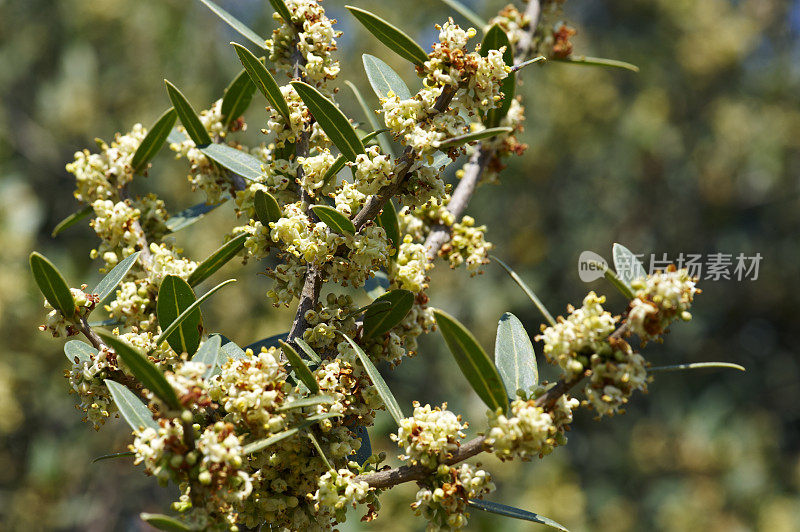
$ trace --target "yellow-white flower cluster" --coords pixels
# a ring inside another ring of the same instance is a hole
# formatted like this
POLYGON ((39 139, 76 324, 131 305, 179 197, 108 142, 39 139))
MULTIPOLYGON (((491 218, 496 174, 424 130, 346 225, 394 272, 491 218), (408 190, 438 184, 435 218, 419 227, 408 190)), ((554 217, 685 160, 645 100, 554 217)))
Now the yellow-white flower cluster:
POLYGON ((44 308, 49 311, 47 315, 47 319, 45 324, 39 326, 40 331, 47 331, 51 333, 53 337, 66 337, 75 335, 79 332, 78 328, 75 324, 75 321, 87 316, 96 306, 99 301, 97 295, 91 294, 85 292, 87 285, 82 285, 81 289, 73 288, 69 288, 77 310, 76 316, 73 320, 69 321, 65 318, 61 312, 54 309, 46 299, 44 301, 44 308))
POLYGON ((695 293, 700 292, 696 287, 696 279, 692 278, 685 269, 677 270, 673 267, 665 272, 661 272, 639 279, 634 280, 631 284, 636 296, 631 302, 628 314, 628 322, 631 331, 636 334, 644 341, 657 339, 675 319, 681 319, 688 322, 691 318, 690 309, 695 293))
POLYGON ((317 492, 313 495, 318 510, 322 507, 326 507, 336 511, 342 510, 349 506, 355 507, 357 503, 363 502, 367 498, 370 488, 366 482, 355 480, 356 474, 347 469, 330 470, 320 477, 317 492))
POLYGON ((525 13, 519 11, 513 4, 510 4, 501 9, 497 16, 490 19, 487 24, 488 27, 498 24, 508 36, 511 44, 515 45, 519 42, 521 35, 527 31, 530 25, 530 17, 525 13))
POLYGON ((428 277, 426 272, 430 265, 427 258, 424 244, 414 243, 411 235, 405 235, 403 242, 400 246, 396 259, 391 266, 390 276, 397 284, 399 288, 409 290, 414 293, 418 293, 424 290, 427 286, 428 277))
POLYGON ((415 501, 411 506, 418 515, 422 515, 428 522, 427 531, 433 531, 460 530, 466 526, 469 516, 467 503, 469 499, 481 498, 494 490, 495 486, 489 473, 469 464, 462 464, 457 467, 440 465, 434 475, 423 483, 423 487, 417 492, 415 501))
POLYGON ((645 391, 648 380, 645 359, 638 353, 633 352, 629 345, 623 342, 616 342, 614 347, 592 355, 590 362, 591 366, 591 376, 585 390, 587 401, 600 416, 614 414, 626 403, 634 391, 639 390, 645 391))
POLYGON ((414 402, 414 412, 412 417, 402 419, 397 433, 390 436, 405 452, 400 458, 414 464, 420 464, 426 467, 435 467, 454 453, 460 447, 459 440, 465 437, 463 430, 467 428, 467 423, 462 424, 459 416, 446 409, 446 403, 440 407, 432 408, 427 404, 423 407, 418 402, 414 402))
POLYGON ((481 272, 481 267, 489 262, 489 254, 494 245, 485 240, 486 225, 475 226, 475 220, 470 216, 464 216, 461 221, 453 224, 451 228, 451 240, 442 247, 441 254, 448 259, 452 269, 466 263, 468 272, 474 275, 481 272))

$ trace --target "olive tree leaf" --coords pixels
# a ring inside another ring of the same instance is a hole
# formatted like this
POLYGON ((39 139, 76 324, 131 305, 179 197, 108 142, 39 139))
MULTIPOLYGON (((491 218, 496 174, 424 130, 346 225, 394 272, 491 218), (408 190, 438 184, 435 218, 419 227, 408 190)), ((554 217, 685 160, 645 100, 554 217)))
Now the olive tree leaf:
POLYGON ((550 326, 553 326, 557 323, 550 313, 535 294, 513 269, 512 269, 504 262, 492 254, 490 258, 500 265, 525 293, 534 304, 547 321, 550 326))
POLYGON ((255 32, 228 12, 210 0, 199 0, 204 4, 221 19, 236 31, 256 45, 261 49, 264 49, 265 44, 265 40, 255 32))
POLYGON ((301 431, 321 421, 335 417, 341 417, 340 413, 327 413, 310 416, 297 426, 283 431, 261 440, 243 446, 242 453, 246 455, 255 453, 296 434, 301 431))
POLYGON ((319 393, 319 386, 313 374, 294 348, 283 340, 280 340, 279 342, 283 352, 297 377, 304 383, 313 394, 319 393))
POLYGON ((30 254, 29 262, 36 283, 42 293, 52 307, 60 312, 68 319, 72 319, 76 314, 77 308, 69 287, 61 274, 55 266, 45 257, 41 254, 35 251, 30 254))
POLYGON ((76 224, 80 221, 90 216, 94 211, 93 207, 89 205, 76 212, 69 215, 56 225, 56 226, 51 233, 51 237, 55 238, 60 233, 76 224))
POLYGON ((498 371, 487 354, 466 327, 453 317, 437 308, 433 312, 436 323, 449 348, 461 370, 473 389, 489 408, 493 411, 500 409, 505 412, 509 403, 504 385, 498 371))
POLYGON ((637 279, 646 277, 647 273, 644 267, 637 257, 626 247, 618 243, 614 243, 612 249, 613 260, 615 269, 618 277, 623 282, 629 287, 632 281, 637 279))
POLYGON ((399 99, 404 100, 411 98, 411 93, 404 81, 400 77, 388 64, 376 57, 368 54, 363 54, 362 57, 363 64, 368 80, 373 90, 378 98, 387 98, 392 91, 399 99))
POLYGON ((208 368, 204 374, 204 378, 207 378, 215 374, 218 366, 219 354, 221 346, 221 339, 220 335, 212 335, 201 345, 191 360, 195 362, 203 362, 208 368))
POLYGON ((173 233, 185 228, 193 224, 205 215, 223 204, 228 199, 223 199, 220 203, 212 204, 200 203, 170 216, 166 223, 167 229, 173 233))
POLYGON ((145 404, 132 392, 125 386, 109 379, 105 379, 104 381, 109 390, 114 401, 123 417, 128 424, 135 432, 139 432, 143 428, 149 428, 158 429, 158 424, 153 418, 152 414, 145 404))
POLYGON ((472 132, 445 140, 439 143, 438 148, 443 149, 454 147, 467 143, 476 141, 495 136, 500 134, 513 132, 513 128, 509 127, 496 127, 492 128, 489 128, 479 131, 472 132))
POLYGON ((285 411, 312 406, 334 404, 338 401, 335 397, 328 395, 314 395, 282 404, 282 405, 275 409, 277 411, 285 411))
POLYGON ((229 340, 222 344, 220 351, 220 359, 219 366, 223 365, 228 359, 241 360, 248 358, 245 351, 235 343, 229 340))
POLYGON ((569 532, 566 528, 553 520, 540 515, 513 507, 493 502, 471 498, 468 502, 469 506, 484 511, 521 520, 529 521, 541 524, 560 530, 564 532, 569 532))
POLYGON ((148 132, 137 149, 132 158, 130 163, 134 173, 141 173, 147 166, 147 165, 163 146, 176 122, 177 114, 173 107, 164 112, 148 132))
POLYGON ((275 10, 287 24, 291 24, 291 14, 288 8, 283 0, 269 0, 270 3, 275 10))
POLYGON ((289 122, 290 111, 288 105, 281 92, 277 83, 274 78, 261 61, 251 52, 243 46, 234 42, 230 42, 241 62, 254 84, 264 95, 273 107, 276 110, 289 122))
POLYGON ((519 319, 511 313, 504 313, 498 324, 495 347, 495 363, 504 384, 509 397, 513 399, 519 390, 529 391, 538 384, 538 370, 533 346, 528 335, 519 319))
POLYGON ((187 280, 189 285, 193 287, 205 280, 221 268, 241 251, 244 247, 244 243, 249 234, 242 233, 224 244, 198 265, 194 271, 189 276, 187 280))
POLYGON ((721 368, 734 369, 745 372, 746 368, 738 364, 727 362, 698 362, 696 363, 692 363, 663 366, 658 366, 647 368, 647 373, 657 373, 689 370, 713 368, 721 368))
MULTIPOLYGON (((487 56, 490 50, 499 50, 504 46, 503 58, 504 62, 511 68, 514 64, 514 51, 506 33, 498 24, 494 24, 486 33, 482 42, 480 53, 483 56, 487 56)), ((501 84, 501 91, 503 98, 498 107, 490 110, 486 113, 484 123, 489 127, 496 127, 507 114, 515 95, 516 87, 516 76, 514 72, 510 72, 501 84)))
POLYGON ((321 357, 301 338, 299 337, 294 339, 294 341, 312 362, 319 364, 321 361, 321 357))
POLYGON ((210 144, 199 148, 202 153, 220 165, 247 180, 254 181, 260 180, 263 175, 262 166, 262 161, 238 149, 222 144, 210 144))
POLYGON ((402 31, 385 20, 370 12, 350 5, 345 6, 358 21, 371 33, 380 41, 405 59, 417 65, 421 65, 428 60, 428 56, 422 47, 402 31))
POLYGON ((208 132, 203 125, 197 113, 183 94, 177 87, 167 80, 164 80, 166 85, 169 97, 177 114, 181 121, 190 139, 198 146, 203 146, 211 144, 212 140, 208 132))
POLYGON ((266 227, 268 228, 270 222, 277 222, 281 217, 281 209, 276 199, 268 192, 261 190, 257 190, 254 197, 254 208, 257 219, 266 227))
POLYGON ((140 251, 136 251, 121 261, 106 275, 101 280, 90 292, 99 296, 99 302, 104 301, 116 288, 134 264, 140 255, 140 251))
POLYGON ((363 328, 363 339, 383 335, 403 320, 413 306, 414 300, 414 294, 408 290, 397 289, 388 292, 375 299, 371 305, 366 309, 363 328), (385 306, 386 302, 390 303, 390 307, 386 310, 385 306))
POLYGON ((103 455, 92 459, 92 463, 94 463, 106 460, 123 457, 131 456, 135 456, 135 453, 131 451, 127 451, 123 452, 120 452, 103 455))
MULTIPOLYGON (((351 89, 365 116, 370 125, 374 130, 372 134, 380 134, 379 141, 383 153, 395 156, 391 141, 390 134, 381 129, 375 111, 369 107, 360 91, 352 82, 346 79, 345 84, 351 89)), ((334 176, 344 165, 344 161, 340 162, 341 156, 334 165, 342 164, 335 171, 334 176)), ((368 141, 367 136, 361 139, 362 144, 366 145, 368 141)), ((329 180, 332 169, 325 176, 325 181, 329 180)))
POLYGON ((363 349, 359 346, 347 335, 337 330, 351 346, 364 366, 366 372, 376 389, 387 409, 399 427, 404 416, 401 409, 395 397, 373 363, 363 349))
MULTIPOLYGON (((196 297, 190 285, 178 275, 168 275, 163 278, 157 297, 156 310, 159 326, 164 330, 175 321, 179 315, 196 302, 196 297)), ((168 335, 162 335, 177 354, 185 352, 191 356, 196 352, 200 343, 202 331, 202 317, 199 308, 193 311, 191 315, 176 328, 175 332, 168 335)))
MULTIPOLYGON (((151 526, 159 530, 173 532, 184 532, 198 530, 197 528, 191 527, 179 520, 169 516, 161 514, 145 513, 141 513, 140 518, 151 526)), ((208 0, 201 0, 205 2, 208 0)))
POLYGON ((568 63, 589 66, 599 66, 623 69, 637 73, 639 72, 639 67, 633 64, 626 62, 617 60, 583 56, 572 56, 564 58, 550 58, 553 61, 568 63))
POLYGON ((394 204, 389 198, 384 205, 380 214, 378 215, 377 220, 378 225, 383 228, 392 244, 394 249, 392 257, 396 256, 399 250, 400 244, 402 243, 398 216, 394 204))
POLYGON ((98 351, 92 346, 80 340, 70 340, 65 343, 64 350, 66 357, 71 363, 91 363, 93 357, 97 355, 98 351))
POLYGON ((364 153, 364 146, 347 118, 337 106, 313 87, 303 82, 293 80, 291 83, 315 119, 331 140, 341 152, 349 161, 354 162, 358 154, 364 153))
POLYGON ((222 123, 228 126, 242 115, 248 108, 252 100, 256 88, 246 70, 242 70, 232 81, 226 89, 225 89, 221 105, 222 123))
POLYGON ((350 220, 340 212, 334 208, 326 205, 314 205, 311 208, 318 218, 331 229, 341 234, 355 234, 355 227, 352 221, 350 220))

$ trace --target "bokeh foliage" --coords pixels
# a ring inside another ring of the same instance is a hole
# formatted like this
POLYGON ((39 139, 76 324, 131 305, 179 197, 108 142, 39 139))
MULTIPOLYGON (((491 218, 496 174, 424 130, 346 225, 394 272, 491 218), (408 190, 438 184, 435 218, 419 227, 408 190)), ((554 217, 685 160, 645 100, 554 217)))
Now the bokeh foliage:
MULTIPOLYGON (((595 423, 587 412, 578 415, 569 444, 544 461, 508 468, 487 460, 505 501, 547 515, 575 530, 800 530, 800 364, 795 343, 798 326, 800 123, 800 4, 795 0, 567 0, 565 18, 577 30, 575 53, 621 59, 641 66, 640 74, 556 63, 529 67, 522 73, 528 120, 524 139, 531 147, 502 174, 502 185, 482 187, 467 212, 488 225, 495 251, 531 284, 553 313, 579 301, 589 287, 609 294, 614 311, 622 311, 622 299, 600 280, 587 287, 577 276, 577 256, 586 248, 609 256, 614 240, 645 253, 762 253, 759 280, 703 282, 691 324, 677 329, 665 346, 652 346, 646 353, 655 364, 725 359, 745 365, 749 372, 702 372, 659 375, 647 396, 635 396, 626 415, 595 423)), ((236 36, 198 2, 187 0, 6 0, 0 4, 0 300, 0 528, 12 530, 136 530, 139 511, 164 511, 165 491, 130 467, 129 458, 90 464, 92 457, 123 450, 127 429, 121 420, 94 434, 73 409, 62 374, 67 365, 59 348, 35 329, 45 316, 25 260, 34 247, 55 261, 71 281, 92 284, 100 277, 87 257, 95 237, 84 223, 51 240, 52 227, 75 208, 70 177, 62 168, 74 152, 139 121, 149 126, 169 104, 161 79, 173 79, 198 106, 212 102, 239 70, 228 42, 236 36)), ((433 274, 432 304, 458 315, 488 349, 493 343, 496 323, 504 311, 513 311, 534 335, 541 318, 512 281, 493 263, 476 279, 440 264, 433 274)), ((389 376, 400 401, 443 402, 469 419, 480 419, 483 405, 459 376, 439 334, 423 340, 420 354, 389 376)), ((214 327, 246 342, 284 331, 292 316, 256 296, 268 288, 256 264, 249 264, 207 317, 214 327)), ((353 21, 339 0, 324 3, 345 34, 340 42, 343 75, 370 95, 358 55, 364 51, 388 61, 409 82, 417 83, 411 70, 353 21)), ((370 0, 357 5, 383 13, 423 43, 434 38, 432 23, 454 13, 435 1, 407 0, 389 17, 388 3, 370 0)), ((161 193, 173 213, 199 200, 188 192, 184 168, 164 152, 144 187, 161 193)), ((177 238, 192 258, 202 258, 217 247, 227 212, 222 207, 177 238)), ((407 511, 415 486, 397 488, 372 528, 403 530, 424 526, 407 511)), ((267 1, 231 0, 219 3, 266 36, 272 25, 267 1)), ((473 529, 526 529, 535 526, 482 515, 470 522, 473 529)), ((373 447, 396 452, 379 434, 391 426, 385 413, 373 431, 373 447)), ((469 5, 487 17, 503 6, 503 1, 476 0, 469 5)), ((254 105, 246 116, 256 138, 266 112, 254 105)), ((362 116, 357 103, 345 88, 338 96, 350 116, 362 116)), ((214 279, 238 270, 230 265, 214 279)), ((345 528, 360 528, 356 517, 345 528)))

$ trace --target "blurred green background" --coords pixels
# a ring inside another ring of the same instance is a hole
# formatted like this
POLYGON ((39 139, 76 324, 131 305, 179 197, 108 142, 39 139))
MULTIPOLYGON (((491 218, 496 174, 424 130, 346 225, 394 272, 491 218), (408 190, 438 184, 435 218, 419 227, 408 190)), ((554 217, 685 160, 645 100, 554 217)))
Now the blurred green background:
MULTIPOLYGON (((523 71, 527 153, 510 161, 500 186, 484 186, 467 211, 488 226, 495 253, 517 270, 556 314, 592 289, 608 294, 611 310, 621 312, 625 303, 605 282, 581 283, 576 272, 579 252, 590 249, 608 257, 615 240, 640 253, 740 253, 763 256, 757 281, 703 281, 691 324, 676 326, 663 345, 649 345, 644 355, 655 364, 726 360, 746 365, 748 373, 702 371, 658 376, 647 395, 636 394, 627 414, 598 422, 586 410, 578 414, 568 445, 541 462, 504 464, 486 459, 499 487, 493 499, 542 513, 575 530, 800 531, 800 365, 796 347, 800 324, 800 197, 800 1, 792 0, 568 0, 564 18, 577 29, 575 53, 627 60, 641 66, 640 74, 553 63, 523 71)), ((63 169, 75 151, 142 121, 148 127, 169 104, 161 79, 175 81, 199 109, 213 102, 239 69, 228 41, 243 40, 195 0, 0 0, 0 443, 0 530, 141 530, 138 511, 167 512, 172 490, 159 488, 125 459, 91 464, 92 457, 124 449, 130 433, 118 419, 96 433, 81 422, 62 372, 68 367, 60 344, 35 329, 45 319, 41 299, 28 274, 27 255, 36 248, 56 262, 74 286, 99 278, 87 255, 96 239, 85 223, 51 240, 52 227, 76 208, 71 177, 63 169)), ((440 264, 433 274, 432 302, 468 323, 487 349, 493 345, 496 321, 504 310, 516 313, 534 336, 540 318, 513 282, 493 263, 478 278, 440 264)), ((460 375, 436 333, 422 340, 420 353, 388 376, 402 403, 446 401, 481 431, 483 408, 460 375)), ((208 311, 208 324, 243 343, 285 330, 292 314, 267 304, 261 264, 244 266, 230 265, 218 276, 235 275, 243 279, 208 311)), ((339 22, 342 79, 352 79, 371 97, 358 55, 371 52, 390 62, 410 84, 417 83, 411 68, 356 25, 339 0, 323 4, 339 22)), ((359 0, 354 3, 383 15, 427 45, 435 38, 434 24, 453 14, 441 2, 359 0)), ((200 200, 188 191, 185 168, 164 151, 139 189, 159 192, 173 213, 200 200)), ((342 530, 422 530, 425 523, 408 509, 416 487, 407 484, 387 496, 377 522, 361 526, 355 513, 342 530)), ((220 210, 176 238, 193 259, 205 257, 232 223, 231 211, 220 210)), ((227 0, 219 3, 266 36, 272 29, 271 11, 264 0, 227 0)), ((535 530, 540 526, 472 512, 471 530, 535 530)), ((397 454, 385 437, 392 423, 383 413, 372 431, 373 447, 397 454)), ((247 115, 250 138, 257 140, 266 115, 258 98, 247 115)), ((506 2, 475 0, 467 3, 487 19, 506 2)), ((343 89, 338 98, 350 116, 362 118, 352 95, 343 89)))

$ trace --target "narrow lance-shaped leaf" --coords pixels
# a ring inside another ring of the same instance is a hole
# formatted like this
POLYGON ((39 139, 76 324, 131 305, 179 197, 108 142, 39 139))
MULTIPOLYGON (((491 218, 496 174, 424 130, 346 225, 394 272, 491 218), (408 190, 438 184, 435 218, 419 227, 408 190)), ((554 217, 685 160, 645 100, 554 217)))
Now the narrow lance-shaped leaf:
POLYGON ((633 64, 626 62, 617 60, 601 58, 581 56, 571 56, 566 58, 551 58, 554 61, 589 66, 599 66, 623 69, 626 70, 638 73, 639 71, 639 67, 633 64))
POLYGON ((291 83, 315 119, 331 140, 341 152, 349 161, 354 162, 358 154, 364 153, 363 145, 350 122, 341 110, 332 102, 324 96, 315 88, 305 83, 298 81, 292 81, 291 83))
POLYGON ((399 99, 404 100, 411 98, 410 90, 402 79, 388 64, 376 57, 368 54, 363 54, 362 57, 363 64, 368 80, 373 90, 378 98, 387 98, 392 91, 399 99))
POLYGON ((56 225, 51 234, 53 238, 65 230, 73 226, 82 220, 90 216, 94 211, 93 207, 89 205, 78 211, 69 215, 56 225))
POLYGON ((236 281, 235 279, 229 279, 217 285, 199 298, 181 313, 161 334, 156 340, 156 346, 161 345, 169 335, 173 333, 189 316, 193 315, 195 310, 199 309, 200 305, 223 287, 236 281))
POLYGON ((337 402, 335 397, 327 395, 314 395, 290 402, 287 402, 276 408, 276 411, 285 411, 312 406, 327 404, 333 404, 337 402))
POLYGON ((612 252, 615 270, 619 278, 623 282, 629 287, 633 280, 646 277, 647 273, 644 267, 637 257, 626 247, 618 243, 613 243, 612 252))
POLYGON ((245 112, 251 103, 256 87, 252 82, 249 75, 246 70, 242 70, 239 74, 229 85, 225 90, 221 105, 222 122, 229 126, 245 112))
POLYGON ((398 403, 387 384, 363 349, 359 346, 347 335, 337 330, 340 335, 344 337, 354 350, 365 368, 366 372, 376 389, 387 409, 399 427, 404 416, 398 403))
POLYGON ((317 439, 312 432, 308 431, 307 430, 306 434, 309 439, 312 443, 317 453, 323 462, 326 468, 329 470, 333 469, 330 463, 317 439))
POLYGON ((550 313, 535 294, 519 276, 518 274, 505 263, 494 255, 490 255, 491 259, 498 263, 520 287, 534 304, 547 321, 550 326, 553 326, 557 323, 550 313))
POLYGON ((72 319, 76 314, 76 304, 69 288, 63 277, 56 267, 45 257, 37 252, 32 252, 29 260, 34 279, 41 292, 53 308, 59 311, 68 319, 72 319))
MULTIPOLYGON (((164 330, 177 319, 177 317, 196 301, 196 297, 190 285, 180 277, 173 275, 168 275, 163 278, 157 297, 156 311, 160 327, 164 330)), ((191 356, 196 352, 200 342, 202 331, 202 317, 199 309, 195 309, 190 316, 179 325, 173 333, 167 335, 162 334, 176 353, 186 352, 191 356)))
POLYGON ((161 116, 147 133, 131 159, 131 165, 134 173, 140 173, 146 169, 147 165, 163 146, 176 122, 177 114, 173 107, 164 112, 161 116))
POLYGON ((534 349, 530 339, 519 319, 511 313, 505 313, 499 321, 497 331, 495 347, 495 363, 510 398, 515 398, 519 389, 529 393, 538 383, 538 372, 534 349))
POLYGON ((165 82, 169 97, 177 114, 181 121, 190 139, 198 146, 203 146, 213 143, 211 138, 194 109, 183 94, 177 87, 167 80, 165 82))
MULTIPOLYGON (((351 89, 365 116, 370 125, 374 129, 373 133, 377 135, 379 130, 381 130, 381 126, 373 109, 368 106, 363 96, 356 86, 347 79, 344 83, 351 89)), ((395 156, 389 133, 381 131, 379 141, 383 153, 395 156)), ((366 145, 368 140, 366 136, 361 139, 362 144, 366 145)), ((325 181, 330 177, 326 174, 325 181)), ((335 171, 337 174, 340 168, 335 171)), ((340 162, 337 159, 337 164, 340 162)), ((342 162, 342 167, 345 162, 342 162)))
POLYGON ((371 33, 380 41, 405 59, 413 63, 421 66, 424 62, 428 60, 428 56, 422 47, 402 31, 385 20, 370 12, 353 6, 345 6, 358 21, 371 33))
POLYGON ((179 520, 169 516, 161 514, 145 513, 141 513, 140 518, 151 526, 159 530, 171 532, 186 532, 198 529, 191 527, 179 520))
POLYGON ((245 47, 235 42, 231 42, 241 62, 254 84, 264 95, 271 104, 284 118, 288 123, 290 114, 289 108, 274 78, 260 60, 245 47))
POLYGON ((398 217, 394 205, 390 199, 388 199, 377 219, 378 224, 383 228, 392 244, 394 249, 392 257, 395 257, 398 253, 401 242, 401 236, 398 217))
POLYGON ((264 174, 262 170, 262 161, 238 149, 222 144, 210 144, 199 148, 202 153, 223 167, 240 176, 249 181, 259 181, 264 174))
POLYGON ((166 223, 167 229, 171 232, 176 232, 193 224, 205 215, 223 204, 228 199, 223 199, 220 203, 214 204, 207 204, 204 202, 193 206, 170 216, 166 223))
POLYGON ((135 453, 131 451, 124 451, 126 452, 121 452, 104 455, 92 459, 92 463, 94 463, 106 460, 118 458, 122 457, 135 456, 135 453))
POLYGON ((64 352, 68 360, 72 363, 91 363, 92 358, 97 355, 98 351, 92 346, 80 340, 69 340, 64 346, 64 352))
POLYGON ((101 331, 96 332, 109 347, 113 349, 117 355, 144 387, 148 389, 173 409, 180 409, 181 405, 174 390, 159 369, 142 353, 114 335, 101 331))
POLYGON ((445 4, 461 15, 472 24, 475 25, 477 30, 482 30, 487 26, 487 22, 482 19, 478 14, 457 0, 440 0, 445 4))
POLYGON ((231 27, 261 49, 263 49, 266 41, 255 32, 228 12, 210 0, 199 0, 203 3, 214 13, 231 27))
POLYGON ((243 232, 223 245, 197 266, 187 279, 189 286, 195 286, 205 280, 216 272, 234 257, 244 248, 244 243, 249 234, 243 232))
POLYGON ((258 452, 271 446, 278 442, 290 437, 307 428, 321 421, 335 417, 341 417, 340 413, 328 413, 324 414, 320 414, 309 417, 299 425, 276 434, 269 437, 243 446, 242 453, 246 455, 258 452))
POLYGON ((115 403, 124 419, 133 430, 137 432, 144 428, 149 428, 158 429, 158 424, 153 418, 152 414, 145 404, 125 386, 109 379, 105 379, 105 383, 109 390, 115 403))
MULTIPOLYGON (((514 51, 506 33, 498 24, 494 24, 487 32, 483 39, 480 52, 482 56, 487 56, 490 50, 499 50, 504 47, 503 58, 504 62, 511 68, 514 63, 514 51)), ((501 91, 503 95, 503 99, 500 103, 498 108, 489 110, 485 118, 485 124, 489 127, 493 127, 497 126, 508 111, 514 98, 516 87, 516 76, 514 72, 510 72, 501 84, 501 91)))
POLYGON ((298 337, 294 341, 312 362, 319 364, 321 362, 321 358, 302 338, 298 337))
POLYGON ((364 319, 363 332, 363 338, 367 339, 373 337, 383 335, 402 321, 411 309, 414 302, 414 294, 407 290, 398 289, 390 291, 382 295, 375 300, 366 311, 364 319), (379 309, 379 306, 387 302, 391 304, 389 309, 379 309))
POLYGON ((266 227, 269 228, 269 222, 277 222, 281 217, 281 209, 276 199, 268 192, 261 190, 257 190, 254 197, 254 208, 257 219, 266 227))
POLYGON ((505 388, 497 369, 489 357, 471 333, 463 325, 450 315, 436 308, 434 312, 435 321, 449 348, 461 370, 473 389, 489 408, 493 411, 500 409, 505 413, 508 403, 505 388))
MULTIPOLYGON (((323 177, 323 183, 328 184, 345 166, 348 160, 342 155, 340 155, 330 167, 323 177)), ((381 129, 369 133, 365 135, 360 139, 365 146, 376 136, 380 136, 381 150, 385 153, 392 153, 390 146, 387 150, 383 142, 387 129, 381 129)))
POLYGON ((663 366, 659 366, 647 368, 647 373, 655 373, 681 371, 712 368, 727 369, 735 369, 744 372, 746 371, 745 367, 738 364, 726 362, 699 362, 693 363, 663 366))
POLYGON ((331 229, 341 234, 355 234, 355 227, 352 221, 350 220, 337 210, 335 208, 325 205, 316 205, 311 207, 313 211, 321 221, 327 225, 331 229))
POLYGON ((201 362, 209 366, 204 375, 205 378, 207 378, 215 373, 217 366, 221 344, 221 337, 218 335, 212 335, 201 345, 191 360, 195 362, 201 362))
POLYGON ((100 302, 104 301, 116 288, 137 260, 141 252, 138 251, 121 260, 90 292, 98 295, 100 302))
POLYGON ((495 136, 500 134, 513 132, 513 128, 509 127, 494 127, 481 130, 450 138, 439 143, 438 148, 443 149, 449 148, 495 136))
POLYGON ((605 261, 601 262, 599 261, 591 260, 587 262, 596 268, 603 271, 604 276, 622 295, 628 299, 633 299, 635 296, 630 286, 624 281, 612 270, 608 266, 605 261))
POLYGON ((313 395, 319 393, 319 386, 313 374, 292 346, 281 340, 280 343, 283 352, 297 377, 307 386, 313 395))
POLYGON ((470 499, 468 502, 469 506, 484 511, 516 519, 534 522, 541 524, 566 532, 569 532, 565 527, 551 519, 539 515, 534 513, 498 503, 476 499, 470 499))
POLYGON ((283 0, 269 0, 270 3, 275 10, 287 24, 291 24, 291 14, 288 8, 283 0))

